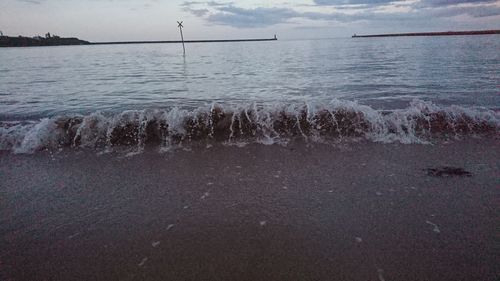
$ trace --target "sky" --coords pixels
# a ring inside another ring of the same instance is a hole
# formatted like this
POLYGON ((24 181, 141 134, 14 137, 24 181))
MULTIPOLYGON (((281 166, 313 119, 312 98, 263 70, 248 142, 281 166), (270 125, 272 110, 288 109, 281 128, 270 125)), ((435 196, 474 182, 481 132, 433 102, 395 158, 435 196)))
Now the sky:
POLYGON ((65 37, 76 37, 93 42, 106 41, 150 40, 178 40, 179 34, 176 21, 183 20, 185 39, 225 39, 248 38, 268 38, 277 34, 279 39, 300 39, 345 37, 357 34, 433 31, 500 29, 500 0, 295 0, 273 1, 248 0, 234 1, 133 0, 0 0, 0 31, 9 36, 24 35, 28 36, 43 35, 48 32, 65 37))

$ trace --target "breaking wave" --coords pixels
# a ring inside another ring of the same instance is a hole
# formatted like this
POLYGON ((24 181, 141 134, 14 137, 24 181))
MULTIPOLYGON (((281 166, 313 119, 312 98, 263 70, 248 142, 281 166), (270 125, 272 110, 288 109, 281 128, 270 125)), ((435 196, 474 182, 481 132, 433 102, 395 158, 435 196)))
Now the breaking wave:
POLYGON ((195 142, 214 141, 230 144, 260 143, 265 144, 283 144, 296 139, 302 139, 309 142, 330 142, 356 140, 363 140, 386 143, 397 142, 406 144, 413 143, 427 143, 443 137, 449 137, 498 135, 500 124, 500 112, 484 109, 473 109, 456 106, 440 107, 431 103, 418 100, 411 102, 408 108, 390 111, 379 111, 367 106, 347 101, 334 100, 328 104, 294 104, 252 105, 236 107, 214 105, 192 110, 183 109, 127 111, 111 116, 98 112, 85 116, 59 116, 36 121, 0 122, 0 150, 8 150, 18 153, 32 153, 40 150, 73 147, 111 149, 115 147, 131 147, 140 150, 149 145, 158 145, 162 150, 195 142))

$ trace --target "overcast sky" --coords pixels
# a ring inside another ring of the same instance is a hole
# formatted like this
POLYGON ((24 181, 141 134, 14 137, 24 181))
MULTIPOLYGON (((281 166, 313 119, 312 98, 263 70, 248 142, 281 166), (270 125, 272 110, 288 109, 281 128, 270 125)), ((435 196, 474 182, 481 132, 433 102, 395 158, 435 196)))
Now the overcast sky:
POLYGON ((174 40, 179 38, 176 20, 184 20, 186 39, 271 37, 275 34, 284 39, 344 37, 354 34, 426 31, 468 30, 479 29, 500 29, 500 0, 312 0, 261 1, 257 0, 227 1, 132 0, 0 0, 0 30, 7 35, 42 35, 48 32, 62 36, 73 36, 92 41, 129 40, 174 40))

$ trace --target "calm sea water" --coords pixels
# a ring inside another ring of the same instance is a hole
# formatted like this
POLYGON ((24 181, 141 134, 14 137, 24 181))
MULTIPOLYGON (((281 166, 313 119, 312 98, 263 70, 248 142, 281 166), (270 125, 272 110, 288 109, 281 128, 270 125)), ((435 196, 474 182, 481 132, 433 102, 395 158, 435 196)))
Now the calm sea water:
POLYGON ((333 99, 352 100, 378 108, 387 109, 402 108, 415 98, 446 105, 481 106, 492 108, 500 108, 500 36, 486 36, 374 38, 368 39, 345 39, 236 43, 188 44, 186 58, 182 54, 182 47, 176 44, 140 45, 78 46, 33 48, 0 48, 0 120, 23 120, 70 113, 87 114, 96 110, 119 112, 129 109, 184 107, 192 108, 215 102, 224 104, 290 102, 326 102, 333 99))

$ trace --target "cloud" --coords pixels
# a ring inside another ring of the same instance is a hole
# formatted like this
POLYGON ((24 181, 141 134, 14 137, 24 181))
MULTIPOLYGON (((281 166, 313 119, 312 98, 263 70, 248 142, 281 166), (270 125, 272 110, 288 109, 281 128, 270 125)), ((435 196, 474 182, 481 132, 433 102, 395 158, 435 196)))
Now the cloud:
POLYGON ((319 6, 331 6, 352 5, 366 5, 370 6, 377 5, 390 4, 388 3, 404 1, 406 0, 314 0, 314 4, 318 5, 319 6))
POLYGON ((45 1, 43 0, 19 0, 17 1, 33 4, 41 4, 42 1, 45 1))
POLYGON ((428 12, 433 16, 438 17, 452 17, 460 15, 467 15, 474 18, 478 18, 496 16, 500 15, 500 7, 493 5, 478 5, 480 6, 466 7, 453 7, 437 9, 432 9, 428 12))
POLYGON ((425 6, 425 5, 434 7, 445 6, 451 6, 463 4, 478 4, 493 3, 499 1, 497 0, 423 0, 418 3, 420 4, 425 6))
POLYGON ((236 7, 231 4, 226 6, 218 6, 216 12, 208 16, 207 19, 209 22, 236 27, 261 27, 273 25, 286 22, 292 18, 301 16, 300 14, 291 9, 285 8, 265 8, 245 9, 236 7))
POLYGON ((285 23, 294 18, 304 18, 305 15, 290 8, 279 8, 275 7, 267 8, 262 7, 252 8, 243 8, 236 6, 233 2, 227 3, 217 2, 213 1, 209 2, 189 1, 191 2, 185 2, 181 5, 185 11, 189 12, 194 15, 205 19, 207 22, 219 25, 229 26, 239 28, 254 28, 270 26, 278 24, 285 23))
POLYGON ((209 12, 209 10, 207 9, 196 9, 188 7, 185 7, 184 10, 198 17, 202 17, 208 14, 209 12))
MULTIPOLYGON (((395 3, 407 2, 407 0, 313 0, 314 4, 318 6, 334 6, 357 5, 370 6, 387 5, 395 3)), ((438 7, 439 6, 450 6, 462 4, 478 4, 491 3, 498 2, 498 0, 422 0, 418 2, 417 1, 417 5, 438 7)))
MULTIPOLYGON (((421 0, 424 1, 433 1, 434 5, 423 5, 418 1, 419 5, 411 6, 409 10, 396 12, 378 11, 371 8, 362 9, 354 13, 345 13, 337 11, 327 12, 301 12, 291 8, 266 8, 262 7, 252 8, 241 8, 232 3, 208 2, 185 2, 182 6, 189 12, 196 16, 200 17, 213 24, 228 26, 239 28, 254 28, 272 26, 278 24, 284 24, 291 23, 292 19, 302 19, 314 21, 318 21, 341 22, 346 23, 359 21, 384 22, 425 22, 431 19, 446 18, 464 15, 476 18, 495 16, 500 15, 500 7, 495 5, 486 5, 482 4, 470 6, 444 5, 438 4, 438 1, 448 1, 446 0, 421 0)), ((448 0, 455 3, 468 1, 470 2, 474 0, 448 0)), ((476 2, 483 3, 490 0, 481 0, 482 2, 475 1, 476 2)), ((383 0, 375 0, 382 4, 383 0)), ((327 0, 315 0, 318 2, 327 0)), ((353 0, 356 1, 365 1, 363 0, 353 0)), ((328 1, 332 3, 335 1, 328 1)))

